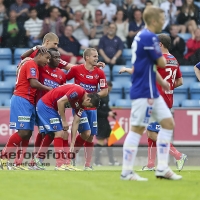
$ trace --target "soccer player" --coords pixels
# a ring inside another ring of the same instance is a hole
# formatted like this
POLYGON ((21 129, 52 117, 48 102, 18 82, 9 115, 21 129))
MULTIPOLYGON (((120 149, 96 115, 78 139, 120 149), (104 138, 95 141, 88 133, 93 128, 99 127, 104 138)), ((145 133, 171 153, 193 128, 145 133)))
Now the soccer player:
POLYGON ((43 124, 46 133, 53 132, 55 133, 54 141, 54 145, 55 153, 57 154, 55 170, 66 170, 65 159, 65 155, 63 147, 63 137, 64 131, 68 130, 69 126, 66 120, 65 109, 66 105, 72 107, 75 113, 74 118, 72 124, 71 135, 70 152, 74 152, 74 147, 76 135, 81 117, 83 112, 85 108, 93 108, 98 107, 100 100, 98 93, 92 93, 88 94, 81 86, 74 84, 67 84, 58 87, 49 92, 40 99, 37 104, 37 112, 39 117, 43 124))
POLYGON ((8 162, 12 153, 15 152, 16 148, 20 145, 21 142, 28 143, 33 131, 35 118, 35 97, 37 89, 40 90, 45 90, 50 91, 52 88, 41 84, 38 80, 39 78, 39 72, 38 67, 44 67, 48 63, 51 56, 49 52, 44 52, 38 51, 34 59, 26 62, 23 65, 19 71, 16 81, 16 85, 14 93, 11 99, 10 118, 10 129, 17 129, 17 131, 9 138, 8 142, 3 150, 1 154, 0 167, 1 169, 6 170, 11 169, 8 162))
POLYGON ((121 179, 124 180, 147 181, 149 179, 141 177, 133 171, 134 162, 137 152, 140 139, 146 127, 149 123, 152 116, 162 127, 159 132, 157 140, 157 149, 158 163, 155 175, 159 178, 164 178, 172 180, 178 180, 182 178, 182 176, 176 174, 169 168, 168 163, 170 141, 173 133, 174 125, 174 121, 170 111, 163 99, 159 94, 156 84, 156 80, 165 91, 169 91, 170 87, 167 81, 162 79, 160 75, 156 70, 155 63, 161 68, 165 68, 166 64, 166 60, 162 55, 158 39, 155 33, 160 33, 165 20, 164 19, 164 11, 158 7, 150 6, 144 10, 143 17, 146 27, 135 36, 132 46, 132 61, 134 72, 131 76, 132 80, 132 85, 130 91, 130 96, 132 100, 131 116, 130 117, 131 128, 124 142, 123 149, 123 161, 121 179))
MULTIPOLYGON (((100 90, 97 94, 101 97, 105 97, 108 93, 108 89, 107 87, 106 78, 104 72, 100 69, 96 67, 98 59, 98 53, 96 49, 92 48, 88 48, 84 50, 83 57, 85 60, 85 64, 78 65, 71 68, 68 73, 67 76, 67 80, 74 78, 76 84, 77 84, 84 88, 88 93, 97 92, 98 90, 98 85, 100 86, 100 90)), ((97 133, 97 113, 96 108, 87 108, 87 109, 83 111, 83 113, 81 117, 79 128, 78 130, 80 134, 77 136, 75 144, 75 152, 77 153, 83 145, 85 148, 85 157, 86 161, 85 163, 84 170, 93 170, 92 165, 91 167, 91 162, 94 144, 93 143, 93 138, 97 133)))

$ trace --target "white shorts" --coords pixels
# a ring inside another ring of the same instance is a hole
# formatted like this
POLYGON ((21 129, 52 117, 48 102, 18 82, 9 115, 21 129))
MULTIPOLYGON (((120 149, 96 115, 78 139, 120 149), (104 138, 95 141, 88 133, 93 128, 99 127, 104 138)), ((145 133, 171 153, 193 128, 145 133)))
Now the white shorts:
POLYGON ((171 112, 164 100, 162 96, 157 97, 159 98, 152 99, 142 98, 134 100, 132 100, 132 104, 130 120, 130 124, 133 126, 142 126, 146 127, 149 123, 153 121, 157 121, 158 123, 164 119, 169 118, 173 117, 172 116, 171 112))

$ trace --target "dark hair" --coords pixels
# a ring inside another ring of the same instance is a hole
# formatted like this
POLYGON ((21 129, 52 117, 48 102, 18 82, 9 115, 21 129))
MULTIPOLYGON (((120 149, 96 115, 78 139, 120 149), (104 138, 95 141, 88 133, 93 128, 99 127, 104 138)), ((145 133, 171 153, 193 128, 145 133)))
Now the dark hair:
POLYGON ((148 4, 146 3, 151 3, 153 6, 153 2, 151 0, 147 0, 145 3, 146 6, 148 4))
POLYGON ((170 48, 171 43, 171 39, 169 35, 165 34, 159 34, 158 37, 159 41, 163 44, 163 46, 169 50, 170 48))
POLYGON ((37 11, 36 7, 30 7, 29 9, 29 13, 30 12, 34 10, 37 12, 37 11))
POLYGON ((47 53, 48 51, 51 56, 52 56, 52 52, 55 51, 55 52, 59 52, 58 49, 54 48, 49 48, 51 49, 48 49, 47 53))
POLYGON ((51 6, 49 9, 49 13, 51 13, 54 9, 58 9, 59 11, 58 7, 54 6, 51 6))
POLYGON ((39 49, 36 54, 35 56, 38 56, 40 54, 44 54, 49 53, 51 56, 51 52, 50 54, 49 49, 48 51, 44 53, 39 49))
POLYGON ((111 81, 107 81, 107 85, 111 87, 113 86, 112 82, 111 81))
POLYGON ((96 93, 90 93, 89 92, 88 97, 91 98, 90 102, 92 103, 94 107, 98 108, 100 104, 100 96, 96 93))

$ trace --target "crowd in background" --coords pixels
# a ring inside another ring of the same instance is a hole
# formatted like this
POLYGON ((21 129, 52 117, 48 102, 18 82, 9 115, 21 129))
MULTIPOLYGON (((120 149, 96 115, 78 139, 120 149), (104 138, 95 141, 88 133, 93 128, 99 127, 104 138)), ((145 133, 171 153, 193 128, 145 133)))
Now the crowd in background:
POLYGON ((145 8, 150 5, 160 6, 165 11, 166 21, 163 27, 163 31, 169 34, 172 40, 171 50, 170 51, 177 59, 181 65, 192 65, 197 63, 200 59, 200 31, 199 27, 200 23, 200 9, 193 0, 102 0, 78 0, 76 7, 71 7, 70 0, 0 0, 0 47, 13 49, 18 48, 28 48, 42 43, 42 39, 45 34, 49 32, 54 32, 59 36, 60 40, 59 50, 63 59, 71 63, 84 63, 79 51, 88 47, 93 47, 98 49, 101 61, 103 61, 111 67, 116 64, 120 65, 126 63, 121 55, 124 48, 130 48, 133 40, 138 31, 145 27, 142 18, 142 13, 145 8), (177 33, 190 33, 191 37, 186 43, 177 33))

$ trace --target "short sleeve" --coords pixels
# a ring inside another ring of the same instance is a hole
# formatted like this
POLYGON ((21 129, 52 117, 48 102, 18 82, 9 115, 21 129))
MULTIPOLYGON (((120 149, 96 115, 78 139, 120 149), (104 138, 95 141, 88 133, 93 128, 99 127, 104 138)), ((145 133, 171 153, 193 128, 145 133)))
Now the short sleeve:
POLYGON ((75 77, 76 71, 76 66, 75 66, 73 67, 72 67, 69 69, 67 74, 66 75, 66 79, 69 80, 70 80, 75 77))
POLYGON ((37 66, 33 64, 30 64, 30 63, 26 66, 27 68, 26 69, 26 73, 27 79, 39 79, 38 75, 39 75, 37 66))
POLYGON ((103 89, 108 87, 107 84, 105 73, 103 72, 104 71, 99 69, 99 74, 98 72, 99 76, 99 83, 100 89, 103 89))
POLYGON ((58 68, 62 68, 61 69, 65 68, 68 64, 69 63, 61 59, 60 60, 60 64, 59 62, 58 68))

